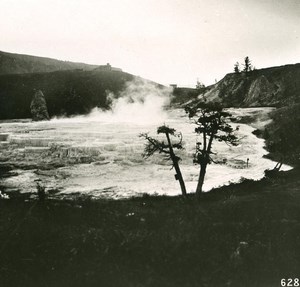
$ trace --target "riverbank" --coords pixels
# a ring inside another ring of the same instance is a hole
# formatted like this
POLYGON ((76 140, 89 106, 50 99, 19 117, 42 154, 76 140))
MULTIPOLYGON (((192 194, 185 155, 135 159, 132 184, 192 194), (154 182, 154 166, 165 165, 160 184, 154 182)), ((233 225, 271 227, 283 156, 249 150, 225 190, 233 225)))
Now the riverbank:
POLYGON ((296 169, 284 173, 280 173, 274 178, 264 179, 258 182, 252 181, 220 188, 206 194, 198 201, 192 196, 185 200, 180 197, 147 196, 125 200, 101 200, 93 201, 79 198, 71 201, 61 201, 47 200, 43 203, 21 199, 0 200, 0 245, 1 249, 0 264, 1 286, 141 286, 279 286, 281 278, 294 278, 299 276, 300 264, 300 223, 300 192, 300 170, 296 169))

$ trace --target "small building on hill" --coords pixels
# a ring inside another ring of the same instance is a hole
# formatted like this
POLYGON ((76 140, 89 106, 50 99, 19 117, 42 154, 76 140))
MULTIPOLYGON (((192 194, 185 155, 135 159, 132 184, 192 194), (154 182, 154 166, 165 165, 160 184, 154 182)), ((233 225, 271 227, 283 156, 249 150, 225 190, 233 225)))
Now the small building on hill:
POLYGON ((100 65, 96 68, 94 69, 97 71, 118 71, 122 72, 122 69, 114 67, 111 66, 110 63, 105 64, 107 65, 100 65))

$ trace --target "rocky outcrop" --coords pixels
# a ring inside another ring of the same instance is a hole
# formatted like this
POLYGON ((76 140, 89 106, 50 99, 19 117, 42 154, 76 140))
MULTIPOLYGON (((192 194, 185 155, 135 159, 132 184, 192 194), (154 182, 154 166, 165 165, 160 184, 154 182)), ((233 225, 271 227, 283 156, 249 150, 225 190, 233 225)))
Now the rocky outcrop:
POLYGON ((235 74, 236 73, 227 74, 222 80, 206 89, 200 96, 209 101, 215 101, 222 102, 225 106, 240 107, 271 106, 284 106, 300 102, 300 64, 290 65, 258 70, 253 71, 247 74, 243 73, 235 74))
POLYGON ((273 83, 270 83, 267 78, 263 75, 261 75, 256 79, 251 82, 248 92, 246 94, 243 104, 247 106, 255 106, 264 105, 264 103, 268 103, 273 105, 277 105, 279 103, 278 98, 279 100, 279 92, 281 91, 280 87, 273 83))
POLYGON ((31 102, 30 108, 32 116, 32 120, 35 121, 39 121, 48 120, 50 119, 49 116, 48 112, 45 98, 41 90, 37 90, 35 93, 31 102))

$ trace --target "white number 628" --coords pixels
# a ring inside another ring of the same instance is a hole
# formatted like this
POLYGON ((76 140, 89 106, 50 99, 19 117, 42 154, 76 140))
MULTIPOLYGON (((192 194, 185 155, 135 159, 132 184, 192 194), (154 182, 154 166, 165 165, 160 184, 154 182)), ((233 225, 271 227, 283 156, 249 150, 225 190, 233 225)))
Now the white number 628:
POLYGON ((293 279, 289 278, 290 279, 281 279, 281 286, 284 287, 296 287, 300 286, 299 281, 299 279, 297 278, 293 279))

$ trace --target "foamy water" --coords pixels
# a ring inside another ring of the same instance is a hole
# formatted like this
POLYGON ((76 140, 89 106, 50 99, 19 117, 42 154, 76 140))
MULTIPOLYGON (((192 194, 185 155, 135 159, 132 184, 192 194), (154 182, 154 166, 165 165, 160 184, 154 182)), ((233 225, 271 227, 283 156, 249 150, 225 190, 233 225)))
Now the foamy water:
MULTIPOLYGON (((140 133, 149 132, 151 136, 156 136, 156 127, 160 124, 166 124, 182 132, 185 148, 180 154, 182 159, 181 168, 188 192, 195 192, 200 167, 192 163, 192 157, 197 139, 192 125, 182 110, 172 110, 159 115, 154 113, 152 117, 148 115, 146 121, 139 120, 139 125, 132 120, 126 122, 126 116, 117 120, 113 116, 96 111, 90 117, 79 117, 71 119, 56 119, 49 122, 12 123, 0 124, 1 131, 9 134, 9 142, 15 146, 15 150, 12 156, 17 154, 25 159, 35 157, 38 162, 41 158, 38 148, 46 148, 54 144, 59 147, 57 151, 58 156, 70 158, 83 155, 87 155, 93 158, 93 162, 85 164, 74 164, 48 171, 18 170, 19 175, 1 180, 0 184, 11 189, 18 189, 24 192, 36 192, 34 180, 40 179, 47 190, 57 189, 61 194, 82 193, 98 197, 106 197, 119 198, 140 195, 144 193, 175 195, 180 194, 179 182, 174 180, 175 170, 170 170, 171 165, 163 159, 161 155, 157 155, 148 159, 142 159, 142 154, 145 141, 138 137, 140 133)), ((276 163, 262 157, 267 153, 264 147, 264 140, 258 138, 252 134, 254 127, 244 124, 232 124, 240 126, 237 135, 240 139, 240 145, 236 147, 230 147, 223 143, 215 142, 213 151, 217 152, 216 160, 222 161, 226 159, 226 164, 212 164, 208 166, 204 187, 204 191, 232 182, 239 182, 241 178, 258 179, 263 178, 264 170, 273 168, 276 163), (249 166, 245 163, 249 157, 249 166)), ((264 116, 268 109, 252 109, 231 109, 232 113, 238 116, 256 114, 261 116, 261 120, 254 124, 258 125, 268 118, 264 116)), ((42 160, 47 161, 47 157, 44 152, 42 160)), ((291 168, 288 166, 283 166, 283 171, 291 168)), ((49 158, 54 155, 49 151, 49 158)))

